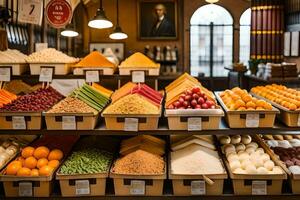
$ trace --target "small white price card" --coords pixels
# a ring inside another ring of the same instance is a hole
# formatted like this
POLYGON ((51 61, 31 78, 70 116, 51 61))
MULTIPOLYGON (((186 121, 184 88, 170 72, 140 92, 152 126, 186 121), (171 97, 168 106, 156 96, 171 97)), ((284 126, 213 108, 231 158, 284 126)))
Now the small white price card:
POLYGON ((50 82, 52 81, 54 68, 50 67, 41 67, 39 79, 40 82, 50 82))
POLYGON ((246 127, 249 128, 255 128, 259 127, 259 114, 247 114, 246 117, 246 127))
POLYGON ((11 68, 7 67, 2 67, 4 68, 0 68, 0 81, 7 82, 9 82, 11 78, 11 68))
POLYGON ((138 130, 138 118, 125 118, 124 129, 124 131, 132 131, 137 132, 138 130))
POLYGON ((252 181, 252 195, 267 195, 267 182, 265 181, 252 181))
POLYGON ((188 118, 188 131, 198 131, 202 129, 202 119, 200 118, 188 118))
POLYGON ((34 24, 41 25, 42 21, 43 13, 43 1, 39 0, 19 0, 18 16, 18 20, 19 22, 28 23, 34 24))
POLYGON ((20 182, 19 185, 19 196, 22 197, 29 197, 33 196, 33 192, 32 183, 30 182, 20 182))
POLYGON ((22 130, 26 129, 26 124, 25 117, 23 116, 12 116, 12 123, 13 129, 19 130, 22 129, 22 130))
POLYGON ((145 181, 137 180, 132 180, 131 183, 130 190, 130 194, 133 195, 144 195, 145 193, 145 181))
POLYGON ((74 116, 62 116, 62 129, 65 130, 76 130, 76 117, 74 116))
POLYGON ((48 43, 35 43, 35 50, 36 52, 41 51, 48 48, 48 43))
POLYGON ((133 71, 132 74, 132 82, 137 83, 144 83, 145 81, 145 71, 133 71))
POLYGON ((206 193, 206 188, 205 181, 191 181, 191 195, 205 195, 206 193))
POLYGON ((90 193, 90 188, 89 181, 87 180, 77 180, 75 181, 76 195, 89 195, 90 193))
POLYGON ((86 82, 89 83, 98 82, 100 81, 99 76, 99 71, 95 71, 95 70, 93 71, 86 71, 86 82))
POLYGON ((300 126, 300 113, 298 117, 298 121, 297 125, 300 126))

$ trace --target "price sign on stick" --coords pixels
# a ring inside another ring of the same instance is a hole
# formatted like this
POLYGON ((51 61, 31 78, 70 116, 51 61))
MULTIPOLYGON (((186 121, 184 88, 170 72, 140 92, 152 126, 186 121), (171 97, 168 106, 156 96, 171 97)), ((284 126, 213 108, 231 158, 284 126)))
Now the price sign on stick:
POLYGON ((205 181, 192 181, 191 184, 191 195, 205 195, 206 193, 206 188, 205 181))
POLYGON ((52 67, 41 67, 39 79, 40 82, 52 82, 54 68, 52 67))
POLYGON ((76 195, 89 195, 90 193, 90 189, 89 180, 76 180, 75 183, 76 191, 76 195))
POLYGON ((137 132, 138 130, 138 118, 125 118, 124 129, 124 131, 130 131, 137 132))
POLYGON ((130 190, 130 194, 133 195, 144 195, 145 193, 145 181, 137 180, 133 180, 131 181, 130 190))
POLYGON ((86 78, 86 82, 89 83, 100 82, 99 73, 99 71, 95 70, 88 70, 86 71, 85 72, 86 78))
POLYGON ((246 117, 246 127, 249 128, 255 128, 259 127, 259 114, 247 114, 246 117))
POLYGON ((202 120, 199 116, 199 118, 188 118, 188 131, 200 131, 202 128, 202 120))
POLYGON ((19 22, 28 23, 32 24, 41 25, 42 21, 43 13, 43 1, 39 0, 19 0, 18 6, 19 4, 18 11, 18 20, 19 22))
POLYGON ((252 195, 266 195, 267 193, 267 182, 265 181, 252 181, 252 195))
POLYGON ((0 70, 0 82, 9 82, 11 79, 11 67, 1 67, 0 70))
POLYGON ((30 182, 20 182, 19 185, 19 196, 22 197, 29 197, 33 196, 33 190, 32 183, 30 182))
POLYGON ((137 83, 144 83, 145 81, 145 71, 132 71, 132 82, 137 83))
POLYGON ((26 129, 26 124, 25 117, 23 116, 13 116, 12 119, 12 123, 13 129, 20 130, 22 130, 26 129))

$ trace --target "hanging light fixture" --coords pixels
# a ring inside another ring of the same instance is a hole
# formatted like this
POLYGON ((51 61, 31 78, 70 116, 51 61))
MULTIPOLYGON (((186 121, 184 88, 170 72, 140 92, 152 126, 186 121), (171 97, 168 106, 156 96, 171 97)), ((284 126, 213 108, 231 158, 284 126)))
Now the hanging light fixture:
POLYGON ((109 36, 109 38, 116 40, 119 40, 128 38, 128 35, 122 31, 122 30, 119 24, 119 0, 117 0, 117 22, 116 26, 114 30, 109 36))
POLYGON ((69 37, 77 37, 79 34, 75 29, 72 23, 68 24, 66 28, 60 33, 62 36, 69 37))
POLYGON ((95 17, 91 20, 89 21, 88 26, 92 28, 102 29, 109 28, 113 26, 112 22, 106 17, 102 4, 102 0, 100 0, 100 7, 97 11, 95 17))
POLYGON ((208 3, 213 3, 211 4, 216 3, 220 0, 204 0, 208 3))

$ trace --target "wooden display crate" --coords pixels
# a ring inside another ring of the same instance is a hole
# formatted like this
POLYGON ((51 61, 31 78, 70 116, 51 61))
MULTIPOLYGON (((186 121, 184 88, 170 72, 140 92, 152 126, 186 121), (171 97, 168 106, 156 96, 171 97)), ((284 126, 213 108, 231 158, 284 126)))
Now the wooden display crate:
POLYGON ((158 128, 158 124, 160 116, 160 114, 156 114, 150 115, 151 114, 143 115, 129 115, 109 114, 103 114, 102 112, 102 117, 106 118, 105 119, 106 129, 109 130, 121 130, 134 131, 135 128, 133 128, 135 123, 137 123, 137 129, 140 130, 157 130, 158 128), (136 120, 136 122, 132 122, 130 126, 129 123, 126 122, 131 120, 129 119, 136 120))
POLYGON ((63 197, 87 196, 103 196, 105 195, 106 185, 106 178, 108 177, 108 173, 87 174, 83 175, 65 175, 57 173, 56 175, 56 179, 59 180, 60 187, 61 189, 61 193, 63 197))
POLYGON ((0 129, 20 129, 35 130, 39 130, 41 129, 42 121, 42 116, 41 112, 1 112, 0 115, 0 129), (19 119, 17 120, 16 118, 23 118, 25 122, 25 129, 21 121, 24 121, 21 119, 20 121, 19 119), (15 121, 13 120, 16 119, 15 121))
POLYGON ((139 195, 148 196, 162 196, 163 194, 163 189, 164 181, 166 178, 166 173, 157 175, 128 175, 116 174, 111 171, 109 177, 113 178, 115 194, 117 196, 139 195))
POLYGON ((260 99, 262 99, 268 102, 278 109, 279 109, 280 113, 278 116, 278 117, 286 126, 293 127, 300 127, 300 110, 295 111, 291 111, 284 107, 274 102, 260 96, 253 93, 250 93, 254 96, 260 99))
POLYGON ((150 76, 159 76, 160 68, 161 67, 156 68, 142 67, 131 67, 125 68, 121 67, 123 68, 119 68, 119 75, 132 75, 132 72, 135 71, 144 71, 145 73, 145 75, 150 76))
POLYGON ((170 130, 189 130, 189 125, 191 130, 191 126, 195 126, 195 129, 197 129, 197 125, 199 130, 210 130, 219 129, 219 124, 220 126, 221 119, 224 115, 224 111, 220 108, 216 108, 218 109, 177 109, 179 110, 167 109, 165 111, 165 115, 168 119, 168 125, 170 130), (189 121, 191 118, 195 118, 194 123, 193 121, 189 121))
POLYGON ((12 74, 14 76, 22 75, 24 73, 28 70, 28 64, 26 63, 0 63, 0 68, 11 68, 12 74))
POLYGON ((53 75, 67 75, 70 71, 70 65, 72 64, 58 63, 30 63, 30 74, 33 75, 39 75, 41 70, 41 68, 54 68, 53 75))
POLYGON ((63 121, 63 117, 68 116, 72 117, 72 115, 75 119, 74 128, 70 128, 69 129, 80 130, 93 130, 95 127, 98 121, 99 114, 95 115, 94 113, 44 113, 46 124, 48 130, 59 130, 68 129, 68 128, 66 128, 63 121))
POLYGON ((220 96, 219 97, 220 92, 215 92, 217 98, 219 102, 225 111, 225 118, 230 128, 272 128, 274 125, 275 120, 276 116, 279 112, 279 110, 273 107, 272 106, 272 110, 259 110, 239 111, 235 111, 229 110, 222 100, 220 96))
POLYGON ((115 71, 115 69, 110 67, 73 67, 73 74, 76 75, 85 75, 85 71, 95 71, 93 70, 99 71, 99 75, 113 75, 115 71))

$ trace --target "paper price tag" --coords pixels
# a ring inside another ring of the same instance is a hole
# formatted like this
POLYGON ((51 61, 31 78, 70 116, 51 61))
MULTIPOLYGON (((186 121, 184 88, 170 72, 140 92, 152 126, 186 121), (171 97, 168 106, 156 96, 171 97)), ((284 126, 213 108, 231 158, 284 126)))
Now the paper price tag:
POLYGON ((18 16, 18 20, 19 22, 28 23, 34 24, 41 25, 42 21, 43 13, 43 1, 37 0, 19 0, 18 16))
POLYGON ((89 195, 90 193, 90 188, 89 181, 87 180, 77 180, 75 181, 76 195, 89 195))
POLYGON ((188 131, 197 131, 202 130, 202 119, 200 118, 188 118, 188 131))
POLYGON ((130 190, 130 194, 133 195, 144 195, 145 193, 145 181, 136 180, 132 180, 131 183, 130 190))
POLYGON ((51 82, 52 80, 54 68, 50 67, 42 67, 40 71, 39 81, 42 82, 51 82))
POLYGON ((132 82, 137 83, 144 83, 145 81, 145 72, 143 71, 133 71, 132 74, 132 82))
POLYGON ((12 123, 13 129, 19 130, 22 129, 22 130, 26 129, 26 124, 25 117, 23 116, 13 116, 12 119, 12 123))
POLYGON ((2 67, 4 68, 0 68, 0 81, 7 82, 9 82, 11 79, 11 68, 7 67, 2 67))
POLYGON ((86 71, 86 82, 88 83, 99 82, 100 80, 99 75, 99 71, 86 71))
POLYGON ((246 127, 249 128, 255 128, 259 127, 259 114, 247 114, 246 117, 246 127))
POLYGON ((35 51, 37 52, 48 48, 48 43, 35 43, 35 51))
POLYGON ((76 130, 76 117, 74 116, 62 116, 62 129, 65 130, 76 130))
POLYGON ((20 182, 19 185, 19 196, 22 197, 29 197, 33 196, 33 192, 32 183, 30 182, 20 182))
POLYGON ((252 181, 252 195, 267 195, 267 182, 265 181, 252 181))
POLYGON ((205 195, 206 193, 206 188, 205 181, 192 181, 191 184, 191 195, 205 195))
POLYGON ((125 118, 124 131, 132 131, 137 132, 138 130, 138 119, 136 118, 125 118))
POLYGON ((298 117, 298 121, 297 125, 300 126, 300 113, 298 117))

